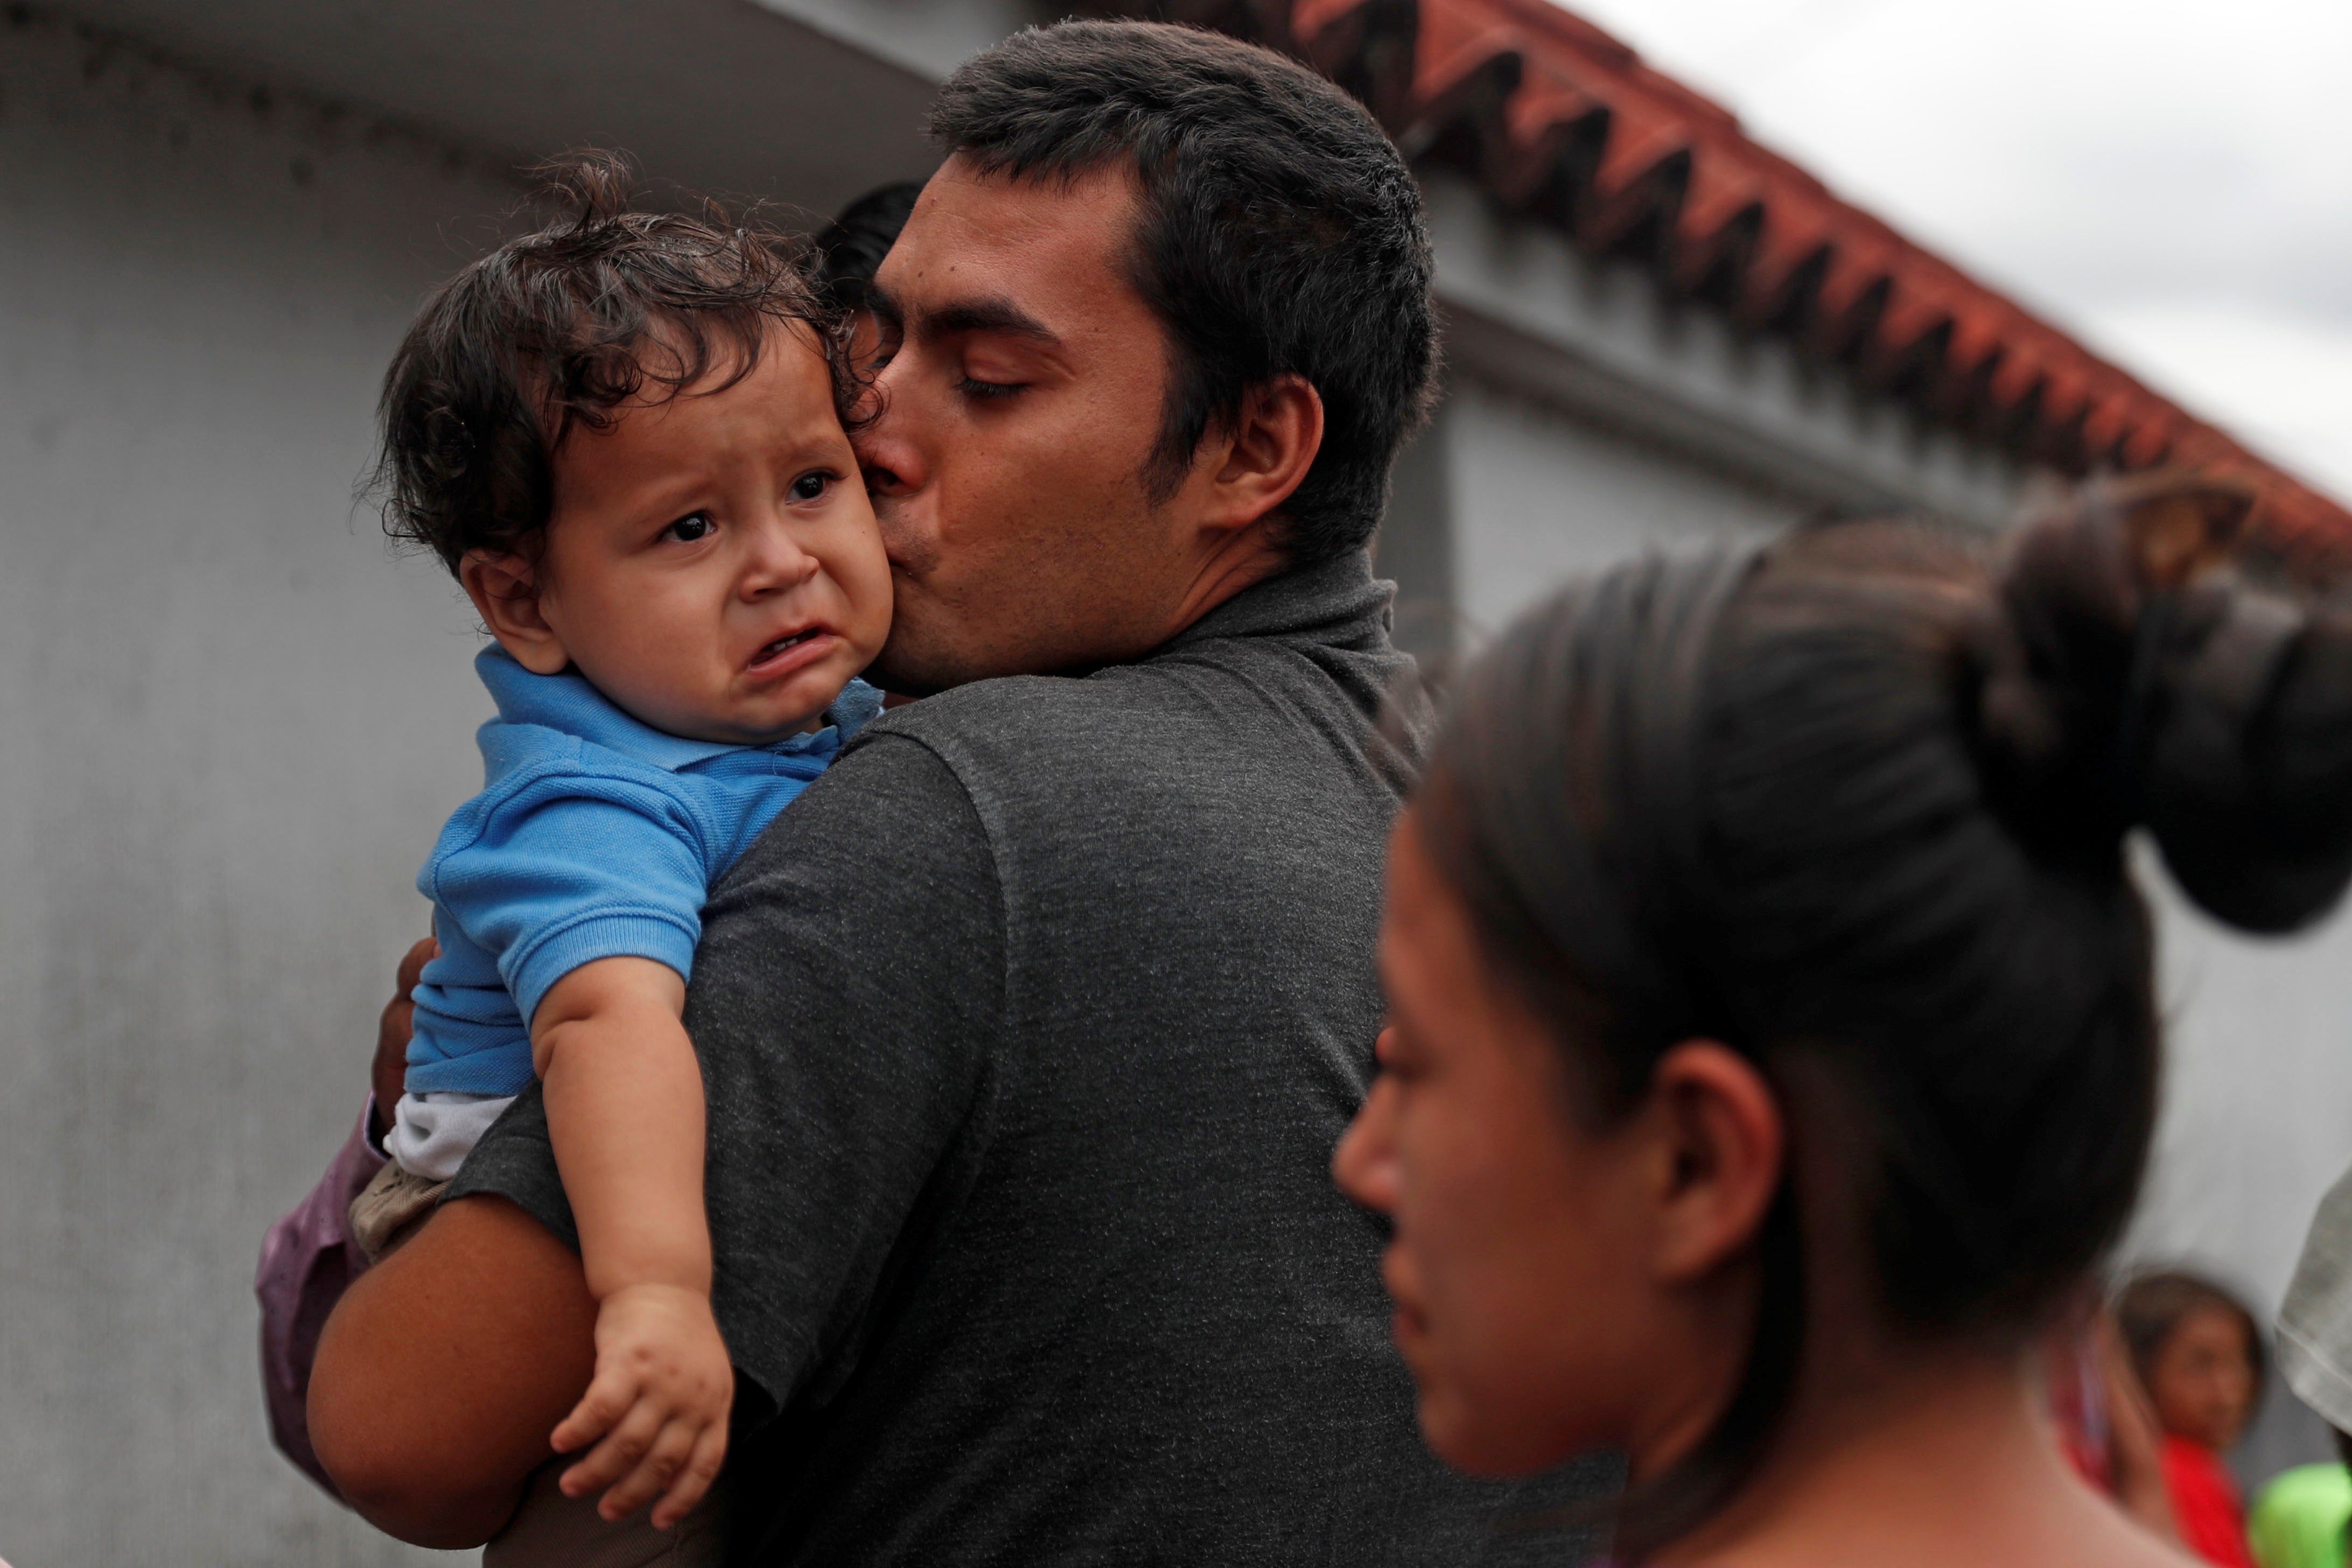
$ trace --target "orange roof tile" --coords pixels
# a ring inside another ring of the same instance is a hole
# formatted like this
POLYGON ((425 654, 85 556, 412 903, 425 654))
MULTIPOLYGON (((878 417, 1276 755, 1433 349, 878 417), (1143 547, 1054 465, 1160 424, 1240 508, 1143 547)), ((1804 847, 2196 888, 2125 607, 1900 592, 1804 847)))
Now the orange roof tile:
POLYGON ((1582 18, 1541 0, 1178 0, 1118 5, 1255 37, 1300 57, 1364 100, 1407 153, 1463 166, 1498 201, 1560 228, 1583 248, 1635 256, 1675 289, 1716 302, 1746 328, 1786 333, 1812 357, 1845 365, 1867 385, 1936 421, 2069 474, 2183 464, 2237 478, 2256 491, 2263 530, 2286 550, 2352 562, 2352 512, 2252 453, 2021 306, 1834 195, 1802 169, 1749 139, 1730 111, 1644 64, 1633 49, 1582 18))

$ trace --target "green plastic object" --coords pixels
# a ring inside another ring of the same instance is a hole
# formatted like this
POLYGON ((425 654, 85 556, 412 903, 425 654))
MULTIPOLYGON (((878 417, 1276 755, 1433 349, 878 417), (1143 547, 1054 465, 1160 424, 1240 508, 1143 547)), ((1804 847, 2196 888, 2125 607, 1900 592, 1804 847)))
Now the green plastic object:
POLYGON ((2342 1464, 2319 1464, 2297 1468, 2279 1475, 2263 1490, 2250 1517, 2248 1531, 2252 1553, 2263 1568, 2347 1568, 2347 1525, 2352 1525, 2352 1475, 2342 1464))

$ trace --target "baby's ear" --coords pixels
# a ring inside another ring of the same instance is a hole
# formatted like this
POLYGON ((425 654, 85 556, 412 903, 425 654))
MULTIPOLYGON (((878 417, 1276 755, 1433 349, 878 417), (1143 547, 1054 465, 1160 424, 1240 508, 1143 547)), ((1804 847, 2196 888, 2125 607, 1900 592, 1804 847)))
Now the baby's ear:
POLYGON ((467 552, 459 563, 457 576, 486 626, 509 654, 531 672, 548 675, 560 674, 569 664, 569 653, 541 612, 538 568, 523 554, 477 550, 467 552))

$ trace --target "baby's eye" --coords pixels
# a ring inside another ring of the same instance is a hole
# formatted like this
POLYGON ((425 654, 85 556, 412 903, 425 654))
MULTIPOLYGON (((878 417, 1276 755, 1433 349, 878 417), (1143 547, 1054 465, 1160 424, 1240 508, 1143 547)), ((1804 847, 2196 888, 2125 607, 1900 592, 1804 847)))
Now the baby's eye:
POLYGON ((835 476, 822 470, 804 474, 796 479, 789 489, 790 499, 798 502, 813 501, 822 498, 834 481, 835 476))
POLYGON ((674 540, 683 542, 695 542, 705 537, 716 524, 708 512, 697 511, 675 521, 665 529, 660 537, 666 540, 674 540))

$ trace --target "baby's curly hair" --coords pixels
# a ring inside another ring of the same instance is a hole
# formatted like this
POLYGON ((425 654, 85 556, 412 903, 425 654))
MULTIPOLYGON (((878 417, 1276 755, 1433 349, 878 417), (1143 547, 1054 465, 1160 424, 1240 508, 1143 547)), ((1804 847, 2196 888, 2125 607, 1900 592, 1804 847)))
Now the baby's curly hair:
POLYGON ((369 487, 381 495, 384 531, 395 540, 428 547, 454 572, 473 549, 535 556, 551 516, 553 456, 574 427, 609 428, 623 404, 647 394, 674 397, 718 370, 720 391, 752 373, 775 323, 798 323, 814 334, 832 371, 836 405, 854 426, 862 390, 849 368, 845 318, 814 284, 810 253, 801 242, 706 203, 699 216, 629 210, 635 170, 624 157, 589 151, 542 166, 543 198, 565 215, 549 227, 499 247, 436 289, 418 314, 387 370, 379 407, 381 446, 369 487))

